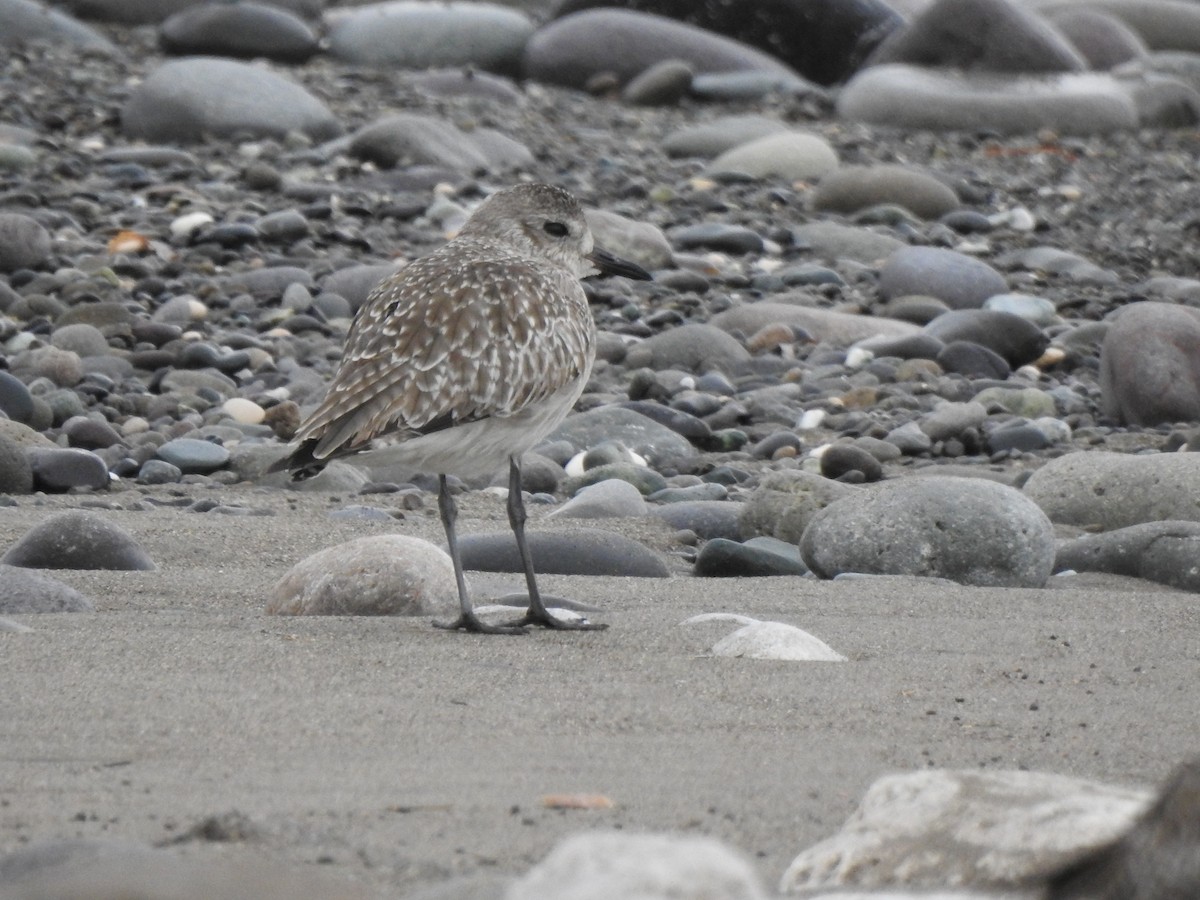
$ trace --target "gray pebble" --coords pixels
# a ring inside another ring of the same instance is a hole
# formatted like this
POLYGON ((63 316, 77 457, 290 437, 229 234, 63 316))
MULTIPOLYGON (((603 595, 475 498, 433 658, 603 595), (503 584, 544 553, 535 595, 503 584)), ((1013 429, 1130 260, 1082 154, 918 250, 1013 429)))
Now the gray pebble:
POLYGON ((155 570, 154 563, 134 538, 123 529, 97 514, 73 510, 50 517, 24 534, 0 559, 4 565, 32 568, 56 569, 155 570))
POLYGON ((47 576, 10 563, 2 563, 0 567, 0 613, 7 615, 48 613, 85 612, 93 611, 94 606, 91 601, 72 587, 47 576))

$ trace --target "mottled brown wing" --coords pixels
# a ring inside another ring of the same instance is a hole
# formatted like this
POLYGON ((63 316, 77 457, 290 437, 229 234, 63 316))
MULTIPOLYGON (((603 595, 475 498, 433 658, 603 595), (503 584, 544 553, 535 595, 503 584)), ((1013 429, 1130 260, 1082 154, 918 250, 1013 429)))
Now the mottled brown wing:
POLYGON ((296 433, 297 440, 318 439, 313 454, 317 460, 358 448, 383 435, 411 436, 432 422, 450 417, 451 423, 513 414, 548 396, 580 375, 593 352, 593 328, 582 287, 566 273, 513 258, 467 260, 459 253, 453 256, 435 254, 413 263, 377 288, 356 318, 347 339, 342 363, 322 403, 296 433))

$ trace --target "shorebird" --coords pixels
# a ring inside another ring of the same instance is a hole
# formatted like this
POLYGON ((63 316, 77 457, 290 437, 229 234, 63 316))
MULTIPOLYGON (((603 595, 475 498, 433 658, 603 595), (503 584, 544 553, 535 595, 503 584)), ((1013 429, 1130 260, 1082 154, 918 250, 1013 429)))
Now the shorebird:
POLYGON ((540 594, 526 537, 520 458, 560 423, 579 397, 590 375, 595 355, 595 329, 580 279, 600 272, 648 280, 646 270, 596 247, 580 206, 567 191, 545 184, 525 184, 491 194, 475 211, 452 240, 381 282, 370 294, 353 321, 337 371, 323 400, 299 427, 294 450, 271 469, 289 471, 295 481, 315 476, 332 459, 364 451, 392 464, 439 475, 438 506, 454 570, 460 604, 460 617, 437 627, 485 633, 524 633, 529 624, 559 629, 595 629, 607 626, 561 619, 549 613, 540 594), (524 570, 530 605, 522 618, 506 625, 491 625, 478 618, 467 591, 455 528, 457 509, 446 476, 478 477, 491 475, 508 463, 507 513, 524 570))

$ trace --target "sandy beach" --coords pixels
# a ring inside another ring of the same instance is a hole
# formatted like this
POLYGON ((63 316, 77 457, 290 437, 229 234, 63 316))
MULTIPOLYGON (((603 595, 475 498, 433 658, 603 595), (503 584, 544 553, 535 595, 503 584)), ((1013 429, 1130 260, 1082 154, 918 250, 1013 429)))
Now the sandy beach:
MULTIPOLYGON (((598 605, 611 629, 601 633, 482 637, 436 631, 425 619, 266 616, 268 590, 291 564, 325 545, 388 530, 438 540, 438 522, 429 508, 392 525, 326 519, 345 497, 238 488, 153 489, 146 494, 163 500, 188 492, 273 512, 267 516, 196 514, 169 508, 103 513, 139 540, 159 566, 155 572, 50 572, 95 600, 96 613, 17 617, 34 631, 0 634, 4 732, 0 747, 0 849, 76 837, 171 843, 190 856, 251 854, 361 883, 393 897, 458 876, 510 876, 529 870, 562 836, 590 828, 712 834, 748 855, 771 888, 796 853, 835 832, 877 776, 927 767, 1026 768, 1149 787, 1194 750, 1200 712, 1191 699, 1198 648, 1191 595, 1112 576, 1061 577, 1045 590, 982 589, 899 578, 822 582, 790 577, 728 580, 690 578, 681 563, 670 580, 546 576, 548 590, 598 605), (799 625, 850 657, 846 664, 713 659, 706 649, 734 626, 717 623, 680 626, 690 615, 732 612, 799 625), (550 809, 546 795, 603 794, 610 809, 550 809), (225 824, 207 832, 237 840, 209 841, 188 832, 212 816, 225 824)), ((0 515, 0 539, 5 547, 42 519, 86 499, 33 497, 0 515)), ((503 529, 503 501, 477 493, 464 500, 463 532, 503 529)), ((611 527, 661 547, 669 546, 666 528, 623 519, 611 527)), ((515 576, 475 574, 476 590, 499 592, 519 586, 515 576)), ((130 490, 100 502, 129 507, 142 493, 130 490)))

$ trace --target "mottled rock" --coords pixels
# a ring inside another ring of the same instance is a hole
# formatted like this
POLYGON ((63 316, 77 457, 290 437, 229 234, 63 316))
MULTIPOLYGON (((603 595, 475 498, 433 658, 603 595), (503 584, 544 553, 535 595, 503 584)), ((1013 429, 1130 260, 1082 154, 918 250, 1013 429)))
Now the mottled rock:
POLYGON ((1135 425, 1153 425, 1165 422, 1200 420, 1200 309, 1160 302, 1144 302, 1126 307, 1116 317, 1104 338, 1101 355, 1100 380, 1103 406, 1107 414, 1124 423, 1135 425))
POLYGON ((770 536, 789 543, 798 543, 812 519, 819 511, 838 499, 847 496, 854 488, 806 471, 783 470, 768 474, 743 505, 739 521, 742 534, 749 537, 760 535, 770 536))
POLYGON ((886 482, 857 489, 814 514, 800 541, 802 558, 815 574, 828 579, 842 573, 897 574, 945 578, 961 583, 986 586, 1042 587, 1051 573, 1054 560, 1054 529, 1045 514, 1016 489, 984 480, 930 476, 886 482))
POLYGON ((458 601, 453 566, 447 553, 427 541, 402 535, 390 534, 364 537, 318 551, 296 564, 276 583, 266 609, 269 614, 302 615, 374 615, 447 616, 457 613, 458 601))
POLYGON ((1147 579, 1194 592, 1200 591, 1200 572, 1195 564, 1200 552, 1200 521, 1158 521, 1120 528, 1097 535, 1085 535, 1059 545, 1055 566, 1059 570, 1100 571, 1147 579))
POLYGON ((1007 291, 1007 283, 1001 274, 985 262, 952 250, 930 247, 904 247, 889 257, 880 271, 879 290, 882 297, 887 300, 903 296, 917 294, 935 297, 947 303, 951 308, 960 310, 980 307, 988 297, 1007 291))
POLYGON ((50 256, 51 242, 49 233, 38 221, 22 213, 0 212, 0 272, 8 273, 23 268, 40 268, 50 256))

